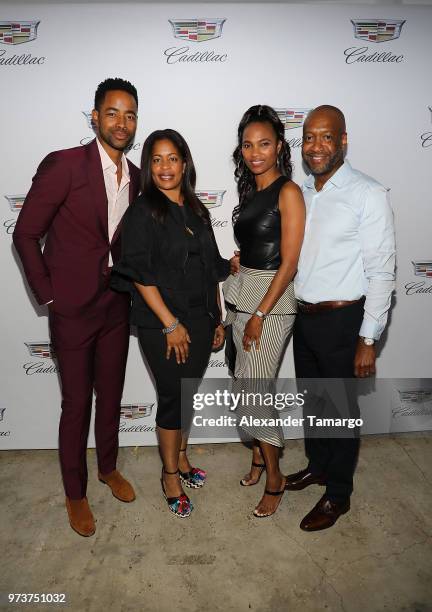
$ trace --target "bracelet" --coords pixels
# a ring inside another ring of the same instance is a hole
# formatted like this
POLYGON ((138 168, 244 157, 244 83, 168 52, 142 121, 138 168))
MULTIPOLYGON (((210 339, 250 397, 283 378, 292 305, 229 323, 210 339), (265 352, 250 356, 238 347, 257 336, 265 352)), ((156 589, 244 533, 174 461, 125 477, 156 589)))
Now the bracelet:
POLYGON ((162 329, 162 333, 164 334, 168 334, 175 330, 176 328, 179 324, 179 320, 177 317, 174 322, 169 326, 167 327, 162 329))

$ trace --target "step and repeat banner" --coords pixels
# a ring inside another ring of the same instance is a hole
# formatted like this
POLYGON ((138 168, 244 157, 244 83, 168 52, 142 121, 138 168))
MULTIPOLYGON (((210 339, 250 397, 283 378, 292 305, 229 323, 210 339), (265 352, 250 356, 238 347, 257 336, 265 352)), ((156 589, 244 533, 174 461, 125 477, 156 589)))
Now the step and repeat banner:
MULTIPOLYGON (((230 258, 235 247, 230 217, 237 200, 232 159, 238 123, 246 108, 257 103, 275 106, 285 126, 294 162, 294 181, 301 183, 305 176, 301 161, 302 124, 310 109, 323 103, 339 106, 346 115, 349 140, 348 155, 351 164, 387 186, 394 211, 397 236, 397 288, 387 330, 379 347, 378 376, 394 380, 387 395, 380 395, 376 407, 381 416, 376 432, 432 429, 431 331, 432 293, 431 191, 432 137, 432 89, 430 75, 432 8, 407 6, 309 6, 274 4, 170 4, 22 5, 16 2, 0 6, 0 67, 2 131, 0 181, 0 250, 3 286, 1 303, 2 347, 0 409, 0 448, 56 448, 60 405, 59 379, 50 345, 46 309, 36 306, 23 280, 20 265, 12 245, 12 232, 38 163, 50 151, 86 144, 94 137, 89 119, 96 86, 107 77, 120 76, 134 83, 139 92, 139 127, 129 158, 138 165, 143 141, 152 130, 169 127, 181 131, 190 146, 198 172, 198 194, 209 208, 221 254, 230 258)), ((134 334, 131 341, 121 415, 120 440, 124 446, 155 444, 155 393, 134 334)), ((213 354, 205 377, 227 378, 222 352, 213 354)), ((285 377, 295 376, 290 345, 279 374, 285 377)))

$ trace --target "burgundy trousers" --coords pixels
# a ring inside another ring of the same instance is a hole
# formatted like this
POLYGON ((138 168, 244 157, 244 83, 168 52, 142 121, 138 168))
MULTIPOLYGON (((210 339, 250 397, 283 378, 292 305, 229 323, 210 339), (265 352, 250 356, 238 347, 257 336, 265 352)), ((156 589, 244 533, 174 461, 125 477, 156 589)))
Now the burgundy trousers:
POLYGON ((88 474, 86 458, 87 444, 91 415, 93 390, 96 394, 95 409, 95 434, 98 470, 105 475, 115 469, 118 451, 118 434, 121 402, 129 340, 129 296, 106 289, 95 304, 79 317, 64 316, 55 311, 55 303, 49 310, 51 340, 57 358, 61 382, 62 401, 59 431, 59 454, 65 493, 71 499, 80 499, 86 496, 88 474))

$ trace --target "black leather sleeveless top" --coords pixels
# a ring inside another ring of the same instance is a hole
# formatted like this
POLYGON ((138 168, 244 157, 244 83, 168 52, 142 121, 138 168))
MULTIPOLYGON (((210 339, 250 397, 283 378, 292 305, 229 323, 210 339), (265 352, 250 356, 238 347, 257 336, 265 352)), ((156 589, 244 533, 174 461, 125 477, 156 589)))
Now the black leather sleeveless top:
POLYGON ((280 256, 281 224, 280 213, 278 204, 281 187, 289 180, 286 176, 280 176, 265 189, 256 192, 246 201, 234 226, 234 233, 240 248, 240 264, 249 268, 267 270, 275 270, 279 268, 281 261, 280 256))

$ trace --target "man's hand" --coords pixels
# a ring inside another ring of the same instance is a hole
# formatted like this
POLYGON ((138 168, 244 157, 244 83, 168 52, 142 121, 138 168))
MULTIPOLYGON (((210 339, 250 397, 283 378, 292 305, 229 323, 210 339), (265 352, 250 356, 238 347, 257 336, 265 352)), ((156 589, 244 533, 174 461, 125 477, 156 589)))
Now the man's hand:
POLYGON ((260 340, 262 332, 263 323, 263 319, 256 315, 252 315, 245 326, 243 338, 243 347, 245 351, 250 352, 252 344, 255 343, 256 350, 259 350, 260 340))
POLYGON ((239 272, 240 262, 240 251, 236 250, 235 252, 234 250, 234 255, 230 260, 230 274, 234 275, 238 273, 239 272))
POLYGON ((359 337, 354 362, 354 373, 356 377, 363 378, 374 375, 376 371, 375 367, 376 355, 375 345, 367 346, 360 337, 359 337))
POLYGON ((212 347, 214 349, 218 349, 223 345, 225 338, 225 330, 222 324, 219 324, 215 329, 213 342, 212 347))

